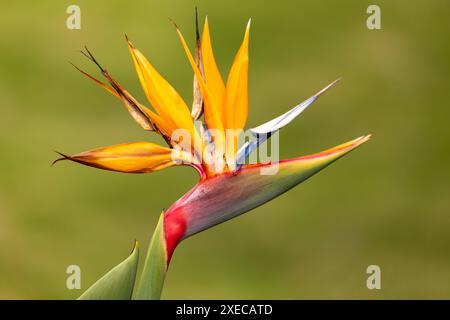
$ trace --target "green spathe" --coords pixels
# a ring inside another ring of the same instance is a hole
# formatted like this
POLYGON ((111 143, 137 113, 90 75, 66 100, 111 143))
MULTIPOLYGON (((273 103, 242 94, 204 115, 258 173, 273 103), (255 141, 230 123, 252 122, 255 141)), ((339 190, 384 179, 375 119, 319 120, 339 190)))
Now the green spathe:
POLYGON ((140 300, 159 300, 160 298, 167 268, 167 259, 166 246, 164 236, 164 211, 161 215, 149 246, 146 258, 140 279, 133 299, 140 300))

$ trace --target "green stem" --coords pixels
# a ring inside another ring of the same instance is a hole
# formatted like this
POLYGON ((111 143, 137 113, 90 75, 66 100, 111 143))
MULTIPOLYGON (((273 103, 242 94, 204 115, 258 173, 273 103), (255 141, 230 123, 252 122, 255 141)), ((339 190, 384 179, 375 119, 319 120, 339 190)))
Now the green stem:
POLYGON ((167 268, 167 257, 164 233, 164 211, 161 215, 150 243, 147 253, 142 272, 137 288, 134 295, 134 299, 139 300, 158 300, 160 299, 167 268))

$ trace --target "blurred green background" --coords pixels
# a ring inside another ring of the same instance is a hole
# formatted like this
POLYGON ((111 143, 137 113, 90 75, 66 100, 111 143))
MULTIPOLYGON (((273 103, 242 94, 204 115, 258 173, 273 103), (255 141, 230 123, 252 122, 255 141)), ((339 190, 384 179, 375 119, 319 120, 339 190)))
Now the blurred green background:
POLYGON ((0 151, 0 298, 12 299, 21 298, 76 298, 82 291, 66 290, 66 266, 77 263, 82 269, 82 290, 127 256, 136 237, 141 241, 143 255, 161 210, 183 195, 197 180, 196 173, 188 168, 174 168, 147 175, 128 175, 97 170, 72 163, 63 163, 50 167, 56 155, 52 150, 74 153, 100 146, 143 140, 162 142, 158 136, 144 132, 134 123, 119 102, 72 69, 68 60, 97 75, 97 70, 77 52, 86 44, 115 77, 141 100, 145 101, 123 38, 125 32, 190 104, 192 72, 168 16, 178 22, 192 47, 194 32, 193 7, 198 5, 201 18, 208 13, 216 56, 221 71, 225 76, 240 43, 248 18, 252 18, 250 65, 250 105, 248 127, 255 126, 287 110, 339 76, 344 80, 280 134, 282 159, 318 151, 372 132, 372 141, 288 193, 247 214, 184 241, 174 255, 162 298, 249 298, 262 299, 349 298, 450 298, 450 239, 449 160, 450 44, 448 40, 450 5, 448 1, 213 1, 26 1, 2 2, 0 25, 0 151), (366 267, 374 263, 382 267, 382 290, 366 289, 366 267), (381 6, 382 30, 366 29, 366 8, 370 3, 381 6), (81 7, 81 30, 66 29, 67 6, 74 3, 81 7))

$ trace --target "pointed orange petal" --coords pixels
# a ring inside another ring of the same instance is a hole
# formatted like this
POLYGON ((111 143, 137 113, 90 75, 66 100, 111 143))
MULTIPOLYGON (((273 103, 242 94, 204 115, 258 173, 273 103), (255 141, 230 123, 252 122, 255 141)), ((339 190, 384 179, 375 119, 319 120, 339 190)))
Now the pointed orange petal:
POLYGON ((248 110, 248 64, 249 60, 248 53, 249 33, 250 27, 250 22, 249 20, 246 30, 242 45, 241 46, 236 55, 229 74, 227 82, 226 90, 225 119, 226 117, 225 127, 233 129, 243 129, 247 120, 248 110))
POLYGON ((76 69, 84 75, 92 80, 106 90, 123 102, 125 107, 137 123, 145 130, 155 130, 154 125, 156 125, 156 130, 165 138, 170 137, 172 129, 169 126, 163 119, 146 107, 138 102, 135 98, 114 79, 110 75, 106 70, 102 70, 103 76, 107 78, 111 85, 109 86, 94 77, 76 66, 72 64, 76 69))
POLYGON ((106 170, 130 173, 148 173, 178 164, 174 161, 179 161, 190 162, 190 156, 186 153, 173 150, 148 142, 136 142, 134 143, 128 143, 99 148, 77 154, 73 156, 69 156, 62 154, 63 158, 56 160, 71 160, 86 165, 106 170))
POLYGON ((224 131, 223 126, 220 116, 219 110, 219 106, 217 102, 212 94, 208 84, 204 80, 186 43, 182 34, 178 28, 176 28, 178 34, 183 47, 185 51, 189 61, 194 71, 196 77, 199 82, 200 87, 204 100, 204 107, 205 121, 209 129, 215 129, 219 130, 223 135, 224 131))
POLYGON ((189 109, 182 98, 176 91, 157 71, 139 50, 138 50, 128 41, 129 48, 142 86, 148 99, 157 112, 164 120, 168 124, 173 126, 173 129, 183 128, 193 133, 193 122, 191 118, 189 109))
POLYGON ((202 47, 201 45, 205 79, 205 81, 207 84, 212 96, 217 103, 222 121, 223 124, 224 120, 224 109, 225 89, 225 85, 215 60, 212 47, 209 28, 208 19, 206 18, 203 30, 202 39, 202 47))

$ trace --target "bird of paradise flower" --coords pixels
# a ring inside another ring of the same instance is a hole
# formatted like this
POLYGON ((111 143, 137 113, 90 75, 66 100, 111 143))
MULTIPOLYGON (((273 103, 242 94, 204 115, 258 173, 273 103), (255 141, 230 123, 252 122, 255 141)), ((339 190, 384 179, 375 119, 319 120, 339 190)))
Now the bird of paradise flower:
POLYGON ((322 94, 334 85, 336 81, 282 115, 248 131, 255 137, 239 147, 236 140, 226 135, 227 130, 243 130, 248 116, 248 56, 250 21, 247 25, 243 41, 234 59, 226 83, 223 79, 215 61, 210 36, 209 24, 206 17, 201 37, 196 16, 196 39, 195 56, 192 55, 179 28, 175 25, 179 38, 194 72, 193 99, 191 111, 178 93, 158 72, 140 51, 126 38, 133 62, 142 87, 153 111, 139 102, 103 68, 88 49, 82 53, 98 66, 107 83, 102 82, 77 67, 79 71, 120 100, 133 118, 143 129, 161 135, 169 147, 147 142, 135 142, 99 148, 73 155, 64 155, 55 161, 67 160, 102 169, 128 173, 147 173, 178 165, 189 165, 196 169, 201 179, 193 188, 161 214, 149 247, 140 279, 135 286, 138 257, 137 241, 130 256, 90 287, 80 298, 89 299, 159 299, 162 291, 165 275, 175 248, 183 239, 255 208, 285 192, 308 178, 368 140, 370 135, 363 136, 327 150, 315 154, 268 163, 257 163, 245 164, 245 160, 261 144, 298 116, 322 94), (215 154, 220 143, 225 143, 225 150, 232 158, 219 168, 213 163, 205 162, 202 156, 210 146, 215 154), (174 133, 181 129, 189 133, 188 138, 181 141, 173 139, 174 133), (277 165, 276 175, 261 175, 260 170, 264 168, 269 169, 277 165), (215 129, 220 134, 212 137, 208 133, 215 129), (200 126, 194 126, 203 117, 200 126), (196 143, 199 136, 202 143, 196 143))

